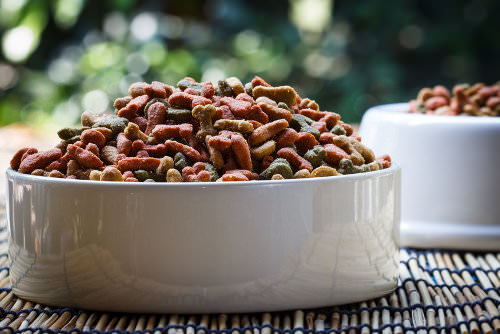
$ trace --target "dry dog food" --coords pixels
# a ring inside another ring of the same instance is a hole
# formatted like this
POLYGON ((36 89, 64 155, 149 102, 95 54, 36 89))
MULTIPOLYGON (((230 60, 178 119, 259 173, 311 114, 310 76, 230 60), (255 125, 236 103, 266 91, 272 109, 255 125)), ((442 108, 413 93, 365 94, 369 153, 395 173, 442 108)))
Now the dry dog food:
POLYGON ((457 115, 484 116, 500 116, 500 82, 487 87, 484 83, 477 83, 473 85, 465 84, 459 84, 454 86, 451 93, 446 87, 439 85, 429 88, 424 88, 420 90, 416 99, 410 101, 410 113, 417 113, 456 116, 457 115))
MULTIPOLYGON (((62 178, 101 181, 146 182, 196 182, 270 180, 332 176, 373 171, 389 167, 391 163, 389 155, 376 159, 373 151, 361 143, 361 139, 353 134, 353 128, 341 121, 338 113, 321 111, 317 103, 309 99, 302 99, 291 86, 273 87, 258 76, 244 86, 239 79, 233 77, 219 82, 215 86, 210 82, 199 83, 189 77, 179 81, 176 88, 157 81, 150 84, 140 82, 130 85, 129 96, 115 99, 115 114, 98 116, 84 111, 81 119, 82 127, 61 129, 58 133, 61 141, 56 148, 43 152, 29 147, 19 150, 11 160, 11 167, 21 173, 62 178)), ((423 100, 441 98, 444 93, 434 88, 423 100)), ((433 102, 433 107, 442 107, 449 102, 449 95, 445 101, 433 102)), ((491 93, 487 100, 491 104, 491 93)), ((481 89, 478 94, 486 95, 481 89)))

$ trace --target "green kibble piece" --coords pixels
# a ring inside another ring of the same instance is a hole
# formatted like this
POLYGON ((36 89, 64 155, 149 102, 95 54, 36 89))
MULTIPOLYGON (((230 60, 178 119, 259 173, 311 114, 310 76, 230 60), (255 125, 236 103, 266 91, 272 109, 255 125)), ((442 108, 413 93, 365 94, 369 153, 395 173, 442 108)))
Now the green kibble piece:
POLYGON ((76 142, 81 140, 81 136, 79 135, 75 136, 70 138, 71 139, 66 140, 67 145, 68 144, 72 144, 76 143, 76 142))
POLYGON ((124 131, 125 128, 129 122, 126 118, 119 117, 116 115, 109 115, 100 119, 92 126, 93 128, 104 127, 109 129, 112 130, 113 134, 116 135, 124 131))
POLYGON ((174 168, 180 171, 182 171, 183 168, 188 166, 190 165, 188 160, 185 155, 180 152, 177 152, 174 157, 174 168))
POLYGON ((369 172, 371 171, 369 166, 365 164, 366 165, 358 166, 354 165, 352 161, 348 159, 344 158, 340 161, 339 165, 340 167, 338 171, 339 172, 344 175, 349 174, 355 174, 360 173, 369 172))
POLYGON ((224 80, 219 80, 218 83, 218 95, 222 96, 226 96, 230 97, 234 96, 234 93, 232 89, 228 83, 224 80))
POLYGON ((287 160, 280 158, 278 158, 273 161, 266 170, 265 170, 260 174, 260 178, 263 179, 271 179, 273 175, 278 174, 282 176, 286 179, 291 179, 293 176, 293 172, 291 167, 287 160))
POLYGON ((252 93, 253 87, 251 82, 249 82, 244 85, 245 90, 248 95, 253 96, 252 93))
POLYGON ((277 106, 279 108, 285 109, 289 111, 293 114, 294 114, 293 108, 292 110, 287 104, 283 102, 279 102, 277 106))
POLYGON ((143 170, 136 170, 135 172, 134 170, 134 175, 139 181, 144 182, 164 182, 165 180, 165 175, 155 173, 155 172, 143 170), (146 181, 148 180, 153 180, 151 181, 146 181))
POLYGON ((313 166, 314 168, 319 167, 326 156, 326 151, 324 147, 320 145, 317 145, 305 153, 304 158, 310 162, 313 166))
POLYGON ((215 182, 219 177, 218 173, 216 169, 213 165, 209 163, 205 163, 205 170, 209 172, 210 174, 210 182, 215 182))
POLYGON ((199 93, 197 94, 201 94, 202 88, 202 84, 191 81, 190 80, 182 79, 177 84, 178 87, 182 90, 189 88, 193 89, 199 93))
POLYGON ((292 114, 292 119, 289 123, 292 128, 299 132, 305 132, 310 133, 316 137, 316 139, 319 139, 320 134, 319 130, 311 126, 310 124, 314 123, 314 121, 308 117, 301 114, 292 114))
POLYGON ((174 121, 177 123, 184 123, 188 122, 193 119, 192 115, 192 111, 191 110, 183 109, 171 108, 167 108, 166 118, 174 121))
POLYGON ((83 127, 81 128, 64 128, 58 131, 57 134, 61 140, 68 140, 76 136, 78 136, 85 130, 90 128, 88 127, 83 127))
POLYGON ((150 106, 155 103, 160 102, 165 105, 166 108, 168 109, 170 106, 168 102, 164 99, 160 98, 153 98, 147 103, 144 109, 144 117, 147 118, 148 116, 147 112, 150 106))
POLYGON ((342 125, 338 124, 332 128, 330 132, 340 136, 341 135, 346 135, 346 131, 342 125))
POLYGON ((145 180, 149 179, 149 173, 147 171, 143 170, 136 170, 135 172, 134 170, 134 175, 140 182, 144 182, 145 180))

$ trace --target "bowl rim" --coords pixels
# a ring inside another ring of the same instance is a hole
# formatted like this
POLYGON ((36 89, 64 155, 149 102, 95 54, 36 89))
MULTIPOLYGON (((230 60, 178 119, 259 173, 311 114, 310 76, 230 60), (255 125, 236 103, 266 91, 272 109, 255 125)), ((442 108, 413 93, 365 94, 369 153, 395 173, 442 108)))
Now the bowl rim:
POLYGON ((431 123, 452 124, 475 124, 489 126, 496 126, 500 125, 500 117, 487 117, 463 115, 453 116, 429 114, 412 113, 408 113, 409 106, 409 102, 400 102, 398 103, 393 103, 377 105, 369 108, 365 113, 363 117, 369 113, 374 113, 387 115, 391 115, 391 118, 423 121, 431 123))
POLYGON ((85 187, 89 186, 96 187, 125 187, 129 186, 134 187, 194 187, 199 188, 233 186, 281 185, 285 186, 290 184, 303 183, 334 182, 342 182, 369 179, 375 177, 398 173, 402 167, 392 162, 390 167, 385 169, 363 173, 324 177, 277 180, 262 180, 215 182, 173 182, 169 183, 165 182, 127 182, 105 181, 98 181, 71 179, 69 180, 61 178, 50 177, 25 174, 16 171, 9 167, 6 171, 7 180, 18 180, 34 184, 55 185, 64 185, 81 186, 85 187))

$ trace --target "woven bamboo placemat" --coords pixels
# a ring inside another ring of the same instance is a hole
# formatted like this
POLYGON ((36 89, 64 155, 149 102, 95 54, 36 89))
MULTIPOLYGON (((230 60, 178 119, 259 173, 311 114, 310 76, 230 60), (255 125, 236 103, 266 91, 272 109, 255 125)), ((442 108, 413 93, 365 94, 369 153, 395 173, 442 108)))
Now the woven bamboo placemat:
POLYGON ((119 333, 184 334, 297 334, 320 333, 380 333, 384 334, 413 333, 489 333, 500 332, 500 253, 468 253, 439 251, 419 251, 411 249, 401 249, 399 288, 389 296, 354 304, 321 309, 255 314, 171 315, 122 314, 96 312, 64 308, 55 308, 29 302, 14 295, 10 288, 7 250, 8 246, 4 213, 0 207, 0 332, 5 333, 119 333))

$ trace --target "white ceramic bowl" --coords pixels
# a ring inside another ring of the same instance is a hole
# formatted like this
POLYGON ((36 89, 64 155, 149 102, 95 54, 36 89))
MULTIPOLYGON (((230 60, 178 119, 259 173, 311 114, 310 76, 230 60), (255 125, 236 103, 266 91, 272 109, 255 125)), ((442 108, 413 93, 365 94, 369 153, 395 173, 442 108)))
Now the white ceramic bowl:
POLYGON ((388 152, 402 167, 402 210, 401 239, 402 245, 430 248, 455 248, 459 249, 500 250, 500 117, 442 116, 407 113, 408 103, 380 105, 368 110, 363 117, 359 133, 365 143, 379 154, 388 152))
POLYGON ((122 183, 68 180, 27 175, 8 170, 8 202, 10 274, 14 293, 24 298, 45 304, 111 311, 163 313, 240 312, 263 311, 316 307, 353 302, 386 294, 397 286, 398 265, 400 202, 400 169, 394 166, 385 170, 363 174, 302 180, 213 183, 208 184, 122 183))

